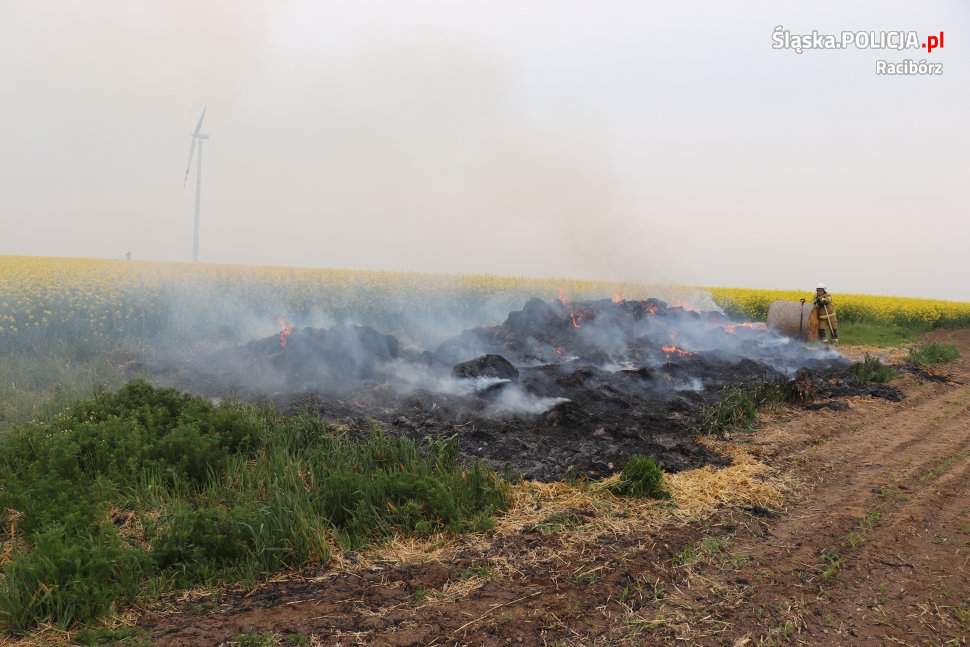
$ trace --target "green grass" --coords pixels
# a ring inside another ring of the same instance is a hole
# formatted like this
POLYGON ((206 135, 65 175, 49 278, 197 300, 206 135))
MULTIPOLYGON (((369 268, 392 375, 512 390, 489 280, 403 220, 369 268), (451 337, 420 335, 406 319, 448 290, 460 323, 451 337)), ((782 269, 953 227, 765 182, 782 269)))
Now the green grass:
POLYGON ((684 547, 673 559, 673 566, 691 566, 698 563, 705 563, 727 568, 734 568, 744 563, 744 558, 732 557, 730 554, 734 539, 732 535, 704 535, 697 544, 684 547))
POLYGON ((847 322, 840 324, 838 330, 840 342, 847 345, 865 345, 883 347, 898 347, 910 342, 929 329, 916 326, 903 326, 898 324, 867 322, 847 322))
POLYGON ((699 421, 696 426, 696 431, 701 434, 714 435, 722 435, 731 431, 750 431, 756 422, 759 408, 770 405, 798 400, 800 396, 795 390, 795 385, 770 382, 736 385, 725 388, 719 401, 705 408, 699 421))
POLYGON ((507 483, 480 464, 463 465, 453 442, 419 444, 374 432, 358 440, 335 433, 314 415, 280 416, 271 410, 234 402, 215 405, 203 399, 136 381, 115 392, 105 392, 73 406, 51 420, 19 425, 0 435, 0 506, 16 524, 16 548, 0 576, 0 622, 8 632, 22 632, 43 622, 66 627, 105 616, 152 592, 232 581, 249 581, 282 569, 326 562, 334 545, 355 549, 397 533, 461 532, 489 527, 493 514, 507 504, 507 483))
POLYGON ((73 643, 85 647, 99 647, 103 646, 120 647, 150 647, 151 641, 143 630, 134 627, 124 626, 116 629, 100 628, 87 628, 80 631, 73 637, 73 643))
POLYGON ((838 553, 830 551, 825 551, 822 555, 823 565, 821 574, 822 580, 829 580, 838 575, 842 567, 842 559, 838 553))
POLYGON ((854 379, 861 384, 872 383, 885 383, 890 381, 898 376, 898 372, 883 363, 877 358, 867 354, 862 362, 858 362, 852 365, 849 370, 854 379))
POLYGON ((663 473, 660 467, 652 457, 640 455, 634 455, 626 463, 620 475, 619 481, 611 487, 611 491, 620 495, 641 498, 665 499, 671 496, 664 486, 663 473))
POLYGON ((909 356, 909 361, 914 364, 922 366, 932 364, 939 364, 954 361, 960 357, 960 352, 954 345, 938 343, 934 342, 917 346, 910 349, 909 356))
POLYGON ((252 632, 238 635, 232 644, 242 647, 274 647, 280 643, 275 635, 271 633, 258 633, 252 632))
POLYGON ((878 511, 874 510, 868 512, 859 522, 856 528, 846 534, 841 550, 827 549, 823 551, 821 555, 822 563, 820 567, 822 581, 830 580, 838 575, 844 563, 844 554, 851 554, 858 550, 865 542, 874 528, 881 522, 882 514, 878 511))

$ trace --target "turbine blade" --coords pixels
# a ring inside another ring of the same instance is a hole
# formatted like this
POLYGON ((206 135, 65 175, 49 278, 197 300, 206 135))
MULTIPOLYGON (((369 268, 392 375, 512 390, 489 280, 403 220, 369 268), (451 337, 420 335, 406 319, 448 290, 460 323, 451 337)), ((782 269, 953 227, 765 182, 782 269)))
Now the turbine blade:
POLYGON ((195 148, 196 148, 197 138, 193 135, 191 145, 190 152, 183 182, 183 187, 186 187, 188 177, 190 172, 192 160, 193 160, 195 148))
POLYGON ((201 114, 196 127, 192 135, 199 135, 203 121, 206 111, 207 107, 205 105, 201 114))

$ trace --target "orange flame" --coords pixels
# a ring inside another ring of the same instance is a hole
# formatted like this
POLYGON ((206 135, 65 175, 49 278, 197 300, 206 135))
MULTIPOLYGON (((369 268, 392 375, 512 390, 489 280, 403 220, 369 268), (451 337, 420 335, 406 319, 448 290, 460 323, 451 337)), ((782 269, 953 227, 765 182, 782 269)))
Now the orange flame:
POLYGON ((577 329, 582 326, 583 312, 577 312, 572 305, 571 301, 563 288, 559 288, 559 300, 561 304, 569 309, 569 316, 572 327, 577 329))
POLYGON ((613 293, 612 298, 613 303, 617 304, 625 302, 625 298, 623 292, 620 290, 613 293))
POLYGON ((735 334, 738 328, 742 328, 754 330, 763 330, 767 328, 766 324, 762 322, 741 322, 739 323, 733 323, 725 324, 721 327, 728 333, 735 334))
POLYGON ((649 315, 653 316, 657 314, 657 304, 653 303, 651 303, 646 309, 646 313, 649 315))
POLYGON ((673 345, 663 345, 661 348, 662 352, 668 355, 673 355, 677 357, 686 357, 692 355, 690 352, 679 348, 673 345))
POLYGON ((285 318, 279 316, 277 320, 280 327, 279 340, 281 350, 286 348, 289 337, 295 329, 295 327, 287 322, 285 318))

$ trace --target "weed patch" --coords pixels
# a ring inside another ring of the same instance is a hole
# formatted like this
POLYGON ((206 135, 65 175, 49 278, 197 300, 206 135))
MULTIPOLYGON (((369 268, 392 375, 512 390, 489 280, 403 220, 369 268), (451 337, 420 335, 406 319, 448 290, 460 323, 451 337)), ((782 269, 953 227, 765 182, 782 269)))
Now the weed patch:
POLYGON ((253 632, 241 634, 233 641, 233 644, 239 647, 275 647, 280 644, 279 640, 273 633, 257 633, 253 632))
MULTIPOLYGON (((878 525, 881 519, 881 513, 877 511, 870 511, 860 520, 856 528, 846 534, 842 547, 845 552, 851 552, 856 550, 864 543, 872 529, 878 525)), ((822 567, 821 576, 822 580, 828 580, 836 577, 843 567, 843 556, 835 550, 827 550, 822 552, 822 567)))
POLYGON ((79 631, 74 638, 74 643, 83 647, 98 647, 102 646, 121 647, 150 647, 151 641, 143 631, 133 627, 121 627, 116 629, 100 628, 89 628, 79 631))
POLYGON ((702 563, 710 564, 722 568, 738 568, 748 561, 744 556, 731 556, 731 548, 733 541, 733 535, 706 535, 695 545, 687 546, 673 558, 673 565, 682 567, 702 563))
POLYGON ((796 401, 800 398, 796 385, 791 385, 767 382, 757 384, 737 385, 724 389, 721 400, 705 409, 697 426, 698 433, 710 435, 718 435, 737 430, 747 431, 752 429, 757 419, 758 410, 762 407, 774 404, 796 401))
POLYGON ((626 463, 620 475, 619 481, 611 487, 611 491, 620 495, 641 498, 665 499, 671 496, 664 486, 663 473, 660 467, 652 457, 640 455, 634 455, 626 463))
POLYGON ((938 343, 930 343, 910 348, 908 360, 915 365, 922 366, 933 364, 939 364, 954 361, 960 357, 959 351, 954 345, 938 343))
POLYGON ((8 631, 21 632, 43 622, 65 627, 99 618, 153 590, 259 578, 281 569, 328 561, 333 542, 352 549, 399 532, 418 534, 487 528, 495 512, 507 505, 507 483, 480 464, 462 464, 453 442, 417 444, 375 432, 356 441, 334 433, 314 415, 280 416, 270 410, 237 403, 214 405, 203 399, 136 381, 114 393, 102 393, 47 421, 19 426, 0 436, 0 508, 10 514, 18 543, 0 577, 0 621, 8 631))
POLYGON ((879 358, 867 354, 862 362, 858 362, 852 365, 849 370, 854 380, 860 384, 875 383, 885 383, 897 377, 898 373, 890 367, 882 363, 879 358))
POLYGON ((827 551, 822 554, 823 566, 821 576, 823 580, 829 580, 837 576, 841 569, 842 565, 842 560, 838 553, 829 551, 827 551))

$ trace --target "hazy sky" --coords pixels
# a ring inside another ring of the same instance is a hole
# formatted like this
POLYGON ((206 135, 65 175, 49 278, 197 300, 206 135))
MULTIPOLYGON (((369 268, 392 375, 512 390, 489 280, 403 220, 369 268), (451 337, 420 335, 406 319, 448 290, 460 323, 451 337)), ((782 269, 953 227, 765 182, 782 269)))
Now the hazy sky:
POLYGON ((194 186, 182 187, 191 129, 206 103, 201 259, 205 261, 458 272, 545 275, 762 287, 811 288, 822 279, 833 289, 970 299, 970 71, 970 3, 964 0, 622 2, 512 1, 265 2, 0 0, 0 254, 58 255, 177 260, 190 259, 194 186), (887 50, 785 51, 771 49, 771 32, 778 24, 796 33, 896 29, 945 34, 945 48, 932 53, 887 50), (943 62, 942 76, 877 77, 876 59, 943 62))

